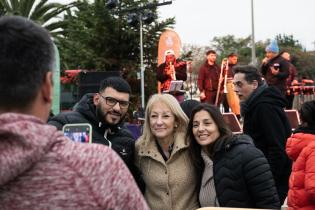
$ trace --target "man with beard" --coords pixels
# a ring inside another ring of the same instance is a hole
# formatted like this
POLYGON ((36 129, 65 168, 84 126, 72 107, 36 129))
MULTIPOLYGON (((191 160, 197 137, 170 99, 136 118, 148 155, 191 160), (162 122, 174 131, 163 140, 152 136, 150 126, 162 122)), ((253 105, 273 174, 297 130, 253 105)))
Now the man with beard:
POLYGON ((142 192, 144 192, 144 184, 139 171, 134 164, 134 156, 135 140, 129 130, 123 126, 123 121, 128 109, 130 102, 129 102, 131 91, 129 84, 123 79, 119 77, 110 77, 103 80, 100 85, 99 93, 93 94, 89 93, 83 96, 76 106, 75 106, 73 111, 60 113, 60 114, 51 118, 47 123, 56 126, 60 131, 65 124, 88 123, 92 125, 92 143, 97 143, 109 146, 118 153, 130 170, 142 192))
MULTIPOLYGON (((220 74, 221 71, 219 66, 216 64, 216 60, 217 56, 215 51, 213 50, 208 50, 206 53, 207 59, 204 64, 200 67, 198 77, 198 87, 200 91, 200 100, 201 102, 205 102, 211 104, 215 104, 216 97, 218 86, 220 74)), ((219 98, 219 105, 221 100, 219 98)))

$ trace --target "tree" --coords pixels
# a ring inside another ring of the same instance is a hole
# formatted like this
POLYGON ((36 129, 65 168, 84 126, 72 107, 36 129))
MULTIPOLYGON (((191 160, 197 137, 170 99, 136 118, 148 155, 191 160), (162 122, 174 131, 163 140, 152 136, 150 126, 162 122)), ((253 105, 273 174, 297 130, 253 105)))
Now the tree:
MULTIPOLYGON (((280 51, 288 51, 291 55, 292 59, 292 63, 297 67, 298 71, 298 75, 300 78, 304 77, 314 79, 315 77, 315 68, 314 70, 315 62, 315 56, 314 52, 306 52, 303 48, 299 41, 294 38, 293 35, 280 34, 276 36, 280 51)), ((218 54, 218 62, 232 52, 237 53, 239 57, 239 64, 246 64, 250 63, 251 59, 250 37, 242 38, 236 38, 232 35, 225 36, 219 37, 214 37, 211 42, 211 46, 218 54)), ((258 66, 260 65, 260 61, 265 57, 265 48, 270 42, 269 38, 264 41, 259 41, 255 43, 256 51, 256 56, 258 60, 258 66)), ((194 50, 194 47, 189 48, 185 50, 188 51, 191 49, 194 50)), ((198 63, 199 62, 197 58, 198 63)))
POLYGON ((225 36, 219 37, 214 37, 212 41, 211 42, 211 47, 216 51, 218 55, 218 59, 217 60, 219 61, 226 57, 231 53, 235 53, 238 54, 239 58, 240 64, 246 64, 250 63, 251 59, 251 49, 250 44, 251 46, 251 40, 250 36, 249 36, 245 38, 237 38, 233 36, 235 35, 229 35, 225 36))
POLYGON ((288 48, 298 50, 300 51, 303 50, 302 46, 299 42, 299 41, 294 39, 293 35, 279 34, 276 37, 276 39, 280 48, 288 48))
POLYGON ((58 3, 48 3, 48 0, 0 0, 0 11, 2 11, 3 15, 17 15, 25 17, 30 19, 36 22, 46 28, 55 37, 60 34, 61 29, 62 31, 63 21, 53 21, 54 19, 58 19, 59 15, 68 9, 74 6, 74 4, 65 5, 58 3))
MULTIPOLYGON (((127 25, 127 14, 120 11, 130 7, 134 7, 138 4, 131 1, 122 1, 119 10, 109 10, 105 8, 105 0, 95 0, 93 4, 86 0, 81 0, 79 5, 77 6, 77 10, 73 12, 69 11, 65 16, 65 20, 67 25, 63 34, 64 36, 61 43, 61 47, 68 51, 62 54, 63 58, 63 66, 71 68, 81 68, 101 70, 106 70, 117 69, 121 66, 125 67, 129 65, 134 66, 140 60, 139 55, 139 26, 134 27, 127 25), (69 49, 70 45, 72 49, 69 49)), ((144 59, 147 65, 156 64, 157 44, 160 33, 167 27, 174 23, 174 19, 168 19, 161 22, 156 21, 152 24, 143 26, 144 59)), ((142 4, 148 1, 142 0, 142 4)))
POLYGON ((5 10, 3 6, 2 5, 1 3, 0 5, 0 16, 3 16, 5 14, 5 10))
POLYGON ((297 51, 299 52, 291 53, 292 61, 292 63, 296 66, 299 78, 306 78, 315 80, 315 53, 313 52, 297 51))
POLYGON ((298 77, 301 78, 306 77, 304 78, 314 79, 315 77, 315 68, 314 70, 315 62, 315 54, 312 52, 306 52, 306 51, 302 46, 298 40, 294 39, 293 35, 279 34, 275 37, 278 43, 281 50, 282 51, 286 51, 290 53, 291 55, 292 62, 296 67, 298 71, 298 77))
MULTIPOLYGON (((120 4, 118 8, 110 10, 106 8, 106 0, 96 0, 93 2, 86 0, 79 0, 75 10, 68 10, 64 16, 64 21, 66 24, 62 37, 57 44, 60 50, 62 65, 62 69, 83 69, 101 71, 105 71, 120 70, 131 86, 135 97, 134 101, 138 100, 137 98, 140 94, 140 81, 137 76, 140 70, 139 25, 131 26, 127 24, 128 13, 124 11, 134 8, 149 2, 148 0, 135 1, 127 0, 120 1, 120 4)), ((163 21, 156 20, 152 24, 143 24, 143 34, 145 74, 145 79, 147 86, 145 86, 146 98, 151 94, 156 92, 156 83, 155 74, 157 66, 157 52, 158 40, 161 33, 166 27, 170 27, 175 22, 174 17, 163 21)), ((156 7, 150 10, 157 16, 156 7)))
POLYGON ((198 92, 198 88, 197 84, 198 74, 200 68, 204 63, 206 59, 206 52, 208 48, 205 46, 201 46, 188 44, 184 44, 183 46, 181 59, 186 60, 191 60, 192 62, 192 73, 187 75, 188 77, 185 83, 185 88, 189 93, 193 95, 194 99, 196 96, 197 98, 200 96, 197 96, 198 92))

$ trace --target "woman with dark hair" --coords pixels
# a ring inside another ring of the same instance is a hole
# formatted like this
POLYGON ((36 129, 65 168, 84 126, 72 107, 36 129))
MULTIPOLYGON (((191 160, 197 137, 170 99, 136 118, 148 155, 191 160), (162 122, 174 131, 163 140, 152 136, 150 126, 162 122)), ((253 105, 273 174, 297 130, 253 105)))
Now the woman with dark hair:
POLYGON ((248 208, 267 208, 269 209, 280 208, 280 203, 268 162, 262 152, 255 147, 250 137, 246 135, 233 135, 225 122, 221 113, 215 106, 207 104, 199 104, 192 112, 188 127, 187 135, 190 142, 189 152, 192 158, 199 182, 197 188, 199 195, 199 202, 202 207, 209 206, 233 207, 248 208))
POLYGON ((296 129, 294 131, 291 137, 289 137, 286 146, 286 151, 289 157, 289 158, 293 160, 292 170, 289 181, 288 203, 288 207, 294 209, 315 209, 315 202, 314 204, 315 196, 315 129, 315 100, 304 103, 300 110, 300 116, 302 124, 296 129))

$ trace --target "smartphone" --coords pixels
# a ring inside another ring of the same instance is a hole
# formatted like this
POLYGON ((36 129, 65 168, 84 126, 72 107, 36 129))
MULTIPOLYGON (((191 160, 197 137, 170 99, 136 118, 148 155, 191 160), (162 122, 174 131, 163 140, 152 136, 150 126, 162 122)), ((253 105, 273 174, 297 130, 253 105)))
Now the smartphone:
POLYGON ((79 123, 77 124, 65 124, 63 127, 63 132, 65 136, 76 142, 87 143, 92 143, 92 128, 90 124, 86 123, 79 123))

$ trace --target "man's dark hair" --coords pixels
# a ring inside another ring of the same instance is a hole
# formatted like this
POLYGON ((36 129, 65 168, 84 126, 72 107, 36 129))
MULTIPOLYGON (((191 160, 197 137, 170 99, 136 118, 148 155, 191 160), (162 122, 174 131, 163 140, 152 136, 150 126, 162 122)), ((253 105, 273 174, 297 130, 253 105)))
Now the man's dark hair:
POLYGON ((16 16, 4 16, 0 18, 0 107, 7 108, 22 108, 31 104, 35 98, 47 72, 52 71, 55 59, 53 43, 48 32, 39 25, 25 18, 16 16))
POLYGON ((233 67, 233 70, 234 74, 241 73, 245 74, 245 79, 248 83, 252 83, 255 79, 258 83, 258 86, 261 86, 263 84, 262 77, 260 73, 257 68, 251 65, 244 65, 242 66, 237 66, 233 67))
POLYGON ((206 53, 207 57, 209 54, 215 54, 217 53, 213 50, 208 50, 206 53))
POLYGON ((237 54, 235 53, 230 53, 228 56, 228 58, 233 57, 237 57, 237 54))
POLYGON ((110 87, 116 90, 116 91, 126 93, 131 94, 131 90, 130 86, 127 82, 127 81, 120 77, 108 77, 102 81, 100 85, 99 92, 105 91, 104 90, 108 87, 110 87))
POLYGON ((285 50, 282 51, 278 54, 281 56, 285 53, 289 53, 290 55, 290 61, 288 61, 294 65, 296 65, 296 64, 298 60, 298 58, 294 55, 292 55, 289 51, 285 50))

